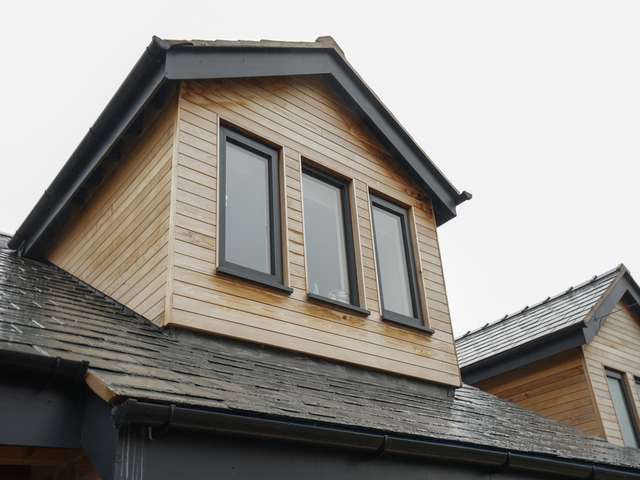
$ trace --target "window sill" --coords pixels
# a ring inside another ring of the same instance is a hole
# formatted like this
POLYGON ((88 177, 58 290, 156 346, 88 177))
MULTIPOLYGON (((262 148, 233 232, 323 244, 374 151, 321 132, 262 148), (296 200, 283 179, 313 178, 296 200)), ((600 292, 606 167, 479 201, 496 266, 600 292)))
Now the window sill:
POLYGON ((413 322, 420 321, 421 320, 403 316, 404 315, 395 314, 392 312, 384 312, 382 316, 382 320, 389 323, 400 326, 426 333, 430 335, 436 332, 433 329, 424 325, 419 325, 413 322))
POLYGON ((216 269, 216 273, 230 276, 251 282, 257 285, 264 286, 283 293, 287 295, 293 294, 293 289, 275 281, 269 281, 257 275, 253 275, 249 272, 236 268, 231 265, 221 265, 216 269))
POLYGON ((330 299, 326 297, 311 293, 307 293, 307 298, 310 300, 321 303, 356 314, 360 316, 369 316, 370 311, 364 308, 357 306, 330 299))

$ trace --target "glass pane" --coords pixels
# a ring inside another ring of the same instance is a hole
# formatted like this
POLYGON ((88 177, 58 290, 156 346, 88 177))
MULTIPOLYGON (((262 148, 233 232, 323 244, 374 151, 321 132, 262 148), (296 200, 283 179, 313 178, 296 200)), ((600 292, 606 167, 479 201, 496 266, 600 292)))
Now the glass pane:
POLYGON ((613 402, 616 414, 621 430, 625 446, 628 446, 638 448, 638 441, 634 431, 634 427, 626 399, 626 395, 621 380, 607 376, 607 378, 610 392, 613 402))
POLYGON ((226 185, 225 210, 225 260, 251 269, 271 274, 271 250, 269 188, 269 161, 263 157, 227 141, 226 146, 225 181, 226 185))
POLYGON ((410 317, 415 316, 411 295, 409 273, 407 266, 407 262, 402 225, 402 220, 400 216, 373 205, 373 213, 377 259, 379 267, 379 275, 383 299, 384 309, 410 317))
POLYGON ((346 303, 351 303, 346 247, 346 240, 342 204, 342 189, 322 181, 308 174, 303 174, 303 189, 305 238, 309 286, 309 292, 346 303))

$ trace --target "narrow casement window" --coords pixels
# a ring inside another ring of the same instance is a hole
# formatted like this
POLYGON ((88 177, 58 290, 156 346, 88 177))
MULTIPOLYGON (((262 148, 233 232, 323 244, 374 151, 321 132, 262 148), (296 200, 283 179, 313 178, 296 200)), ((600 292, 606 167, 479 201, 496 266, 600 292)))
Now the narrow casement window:
POLYGON ((415 262, 410 234, 408 213, 406 209, 395 204, 375 196, 371 196, 372 212, 378 275, 383 315, 384 319, 422 328, 425 327, 422 316, 415 262))
POLYGON ((281 226, 279 202, 279 177, 278 152, 274 149, 227 128, 221 128, 220 163, 220 260, 219 271, 239 276, 249 280, 263 283, 276 287, 283 287, 281 244, 281 226))
POLYGON ((319 171, 304 166, 303 171, 303 199, 305 239, 308 285, 309 294, 311 298, 330 301, 358 307, 359 302, 353 239, 347 182, 338 179, 319 171))
POLYGON ((627 394, 624 383, 624 377, 621 373, 607 369, 606 371, 608 386, 622 435, 625 446, 638 448, 640 445, 638 434, 632 413, 630 400, 627 394))

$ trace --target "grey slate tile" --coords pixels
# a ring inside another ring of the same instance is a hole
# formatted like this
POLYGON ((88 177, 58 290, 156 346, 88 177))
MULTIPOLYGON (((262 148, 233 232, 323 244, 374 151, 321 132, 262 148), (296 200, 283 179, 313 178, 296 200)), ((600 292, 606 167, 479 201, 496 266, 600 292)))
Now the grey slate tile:
MULTIPOLYGON (((120 397, 240 412, 354 428, 363 428, 399 435, 409 435, 593 462, 640 470, 640 450, 617 447, 602 440, 585 436, 573 429, 539 416, 470 386, 462 386, 449 398, 424 382, 258 345, 195 333, 164 331, 52 265, 21 257, 0 246, 0 350, 55 356, 77 361, 88 360, 91 372, 99 377, 120 397)), ((546 318, 556 312, 568 312, 561 322, 569 321, 584 308, 573 309, 566 299, 561 299, 543 314, 539 312, 535 318, 546 318)), ((574 295, 587 306, 608 280, 602 277, 597 284, 574 295)), ((6 245, 6 239, 0 236, 0 245, 6 245)))
POLYGON ((589 281, 538 304, 489 324, 477 330, 469 332, 456 340, 456 346, 460 367, 465 367, 521 346, 572 325, 582 322, 588 314, 619 275, 623 266, 615 269, 593 278, 589 281))

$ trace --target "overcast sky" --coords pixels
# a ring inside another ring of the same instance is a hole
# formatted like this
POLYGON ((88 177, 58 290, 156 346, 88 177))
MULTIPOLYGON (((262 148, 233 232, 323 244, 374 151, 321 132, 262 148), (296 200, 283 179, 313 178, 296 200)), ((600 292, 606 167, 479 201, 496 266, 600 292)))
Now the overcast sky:
POLYGON ((351 63, 454 184, 473 193, 474 199, 460 207, 459 216, 439 229, 440 240, 455 332, 461 334, 625 262, 640 282, 640 227, 638 223, 638 178, 640 171, 640 2, 538 1, 397 1, 392 2, 302 1, 112 1, 104 2, 11 2, 4 6, 0 22, 3 68, 0 77, 0 231, 13 233, 72 152, 154 35, 168 38, 313 40, 320 35, 331 35, 340 43, 351 63))

